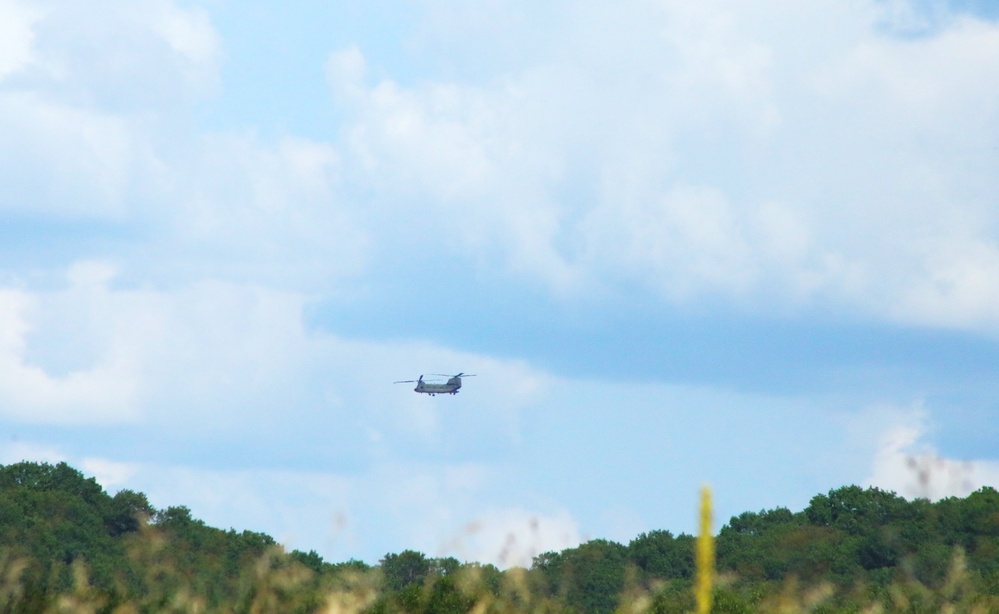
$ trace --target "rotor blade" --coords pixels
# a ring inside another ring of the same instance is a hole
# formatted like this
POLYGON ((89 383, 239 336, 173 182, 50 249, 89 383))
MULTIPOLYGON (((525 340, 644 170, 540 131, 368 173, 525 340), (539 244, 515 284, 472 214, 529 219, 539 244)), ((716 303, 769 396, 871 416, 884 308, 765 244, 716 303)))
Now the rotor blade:
POLYGON ((403 383, 414 383, 417 381, 415 380, 404 380, 400 381, 397 381, 393 382, 394 384, 403 383))

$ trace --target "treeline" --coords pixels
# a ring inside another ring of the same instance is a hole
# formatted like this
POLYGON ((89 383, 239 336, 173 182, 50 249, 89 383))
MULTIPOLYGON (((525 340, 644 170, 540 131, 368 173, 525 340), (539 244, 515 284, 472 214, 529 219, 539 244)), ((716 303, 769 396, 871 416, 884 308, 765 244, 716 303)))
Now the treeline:
MULTIPOLYGON (((113 611, 122 603, 141 604, 144 611, 163 611, 185 603, 215 608, 247 599, 246 573, 277 548, 275 540, 263 533, 215 529, 192 517, 189 508, 179 505, 156 511, 144 494, 125 489, 110 497, 97 482, 62 462, 56 465, 22 462, 0 468, 0 611, 45 612, 68 596, 102 603, 102 610, 113 611)), ((289 566, 299 560, 313 565, 311 556, 296 552, 273 562, 276 567, 289 566)))
MULTIPOLYGON (((529 569, 501 570, 493 566, 432 557, 410 550, 388 554, 374 567, 358 561, 331 564, 314 552, 287 552, 267 534, 211 528, 180 505, 157 511, 143 494, 125 489, 110 497, 95 480, 64 464, 24 463, 0 467, 0 612, 86 611, 91 612, 199 611, 310 612, 588 612, 641 611, 664 613, 693 611, 694 536, 663 531, 645 532, 626 544, 597 539, 570 549, 538 555, 529 569)), ((999 611, 999 491, 986 487, 964 498, 908 501, 890 492, 849 486, 813 498, 807 508, 796 514, 784 508, 741 514, 723 525, 715 539, 717 577, 713 612, 815 611, 819 612, 900 611, 999 611)))
MULTIPOLYGON (((941 612, 948 605, 962 604, 960 611, 999 612, 999 492, 987 486, 965 498, 947 498, 934 503, 924 499, 908 500, 881 489, 846 486, 812 498, 807 508, 796 514, 785 508, 739 514, 723 526, 715 539, 716 567, 721 579, 715 593, 715 612, 773 611, 791 584, 799 587, 801 595, 821 596, 821 604, 800 604, 803 611, 811 607, 820 612, 858 612, 876 603, 886 611, 941 612)), ((532 569, 544 575, 546 590, 580 612, 611 612, 622 604, 621 599, 636 588, 648 599, 650 612, 693 612, 694 536, 655 531, 639 535, 627 545, 597 539, 572 549, 535 557, 532 569)))

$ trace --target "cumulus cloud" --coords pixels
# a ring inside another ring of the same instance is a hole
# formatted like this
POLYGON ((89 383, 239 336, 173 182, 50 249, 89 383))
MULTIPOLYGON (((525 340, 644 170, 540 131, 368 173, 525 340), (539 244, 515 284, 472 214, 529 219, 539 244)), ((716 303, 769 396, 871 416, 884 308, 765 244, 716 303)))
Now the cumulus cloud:
POLYGON ((488 456, 518 444, 521 430, 520 413, 545 398, 546 376, 520 361, 506 361, 422 342, 383 342, 345 339, 304 327, 305 295, 244 283, 208 279, 165 290, 121 283, 117 267, 102 261, 83 261, 70 267, 61 286, 43 291, 9 287, 0 292, 0 360, 4 365, 0 391, 5 418, 22 423, 73 424, 120 424, 157 430, 159 446, 223 436, 218 446, 237 438, 258 443, 262 454, 288 457, 284 443, 291 436, 300 444, 291 457, 321 458, 338 466, 364 464, 385 455, 407 457, 429 454, 444 458, 488 456), (478 371, 482 376, 465 382, 480 398, 474 415, 451 413, 466 395, 439 402, 391 383, 400 378, 415 378, 414 365, 430 374, 478 371))
POLYGON ((942 326, 964 329, 981 329, 996 332, 999 327, 999 244, 977 237, 968 237, 963 241, 954 236, 945 244, 936 246, 925 255, 923 275, 906 288, 895 306, 889 311, 900 320, 923 325, 942 326))
POLYGON ((185 150, 187 156, 172 158, 168 165, 169 181, 162 193, 150 196, 157 206, 144 217, 155 226, 155 237, 148 249, 137 254, 145 268, 143 272, 168 281, 173 275, 188 280, 199 275, 262 283, 274 287, 311 292, 328 290, 341 277, 355 275, 364 270, 370 235, 359 223, 360 214, 351 212, 338 187, 340 171, 340 153, 330 144, 287 135, 271 145, 251 135, 218 134, 195 137, 194 147, 185 150))
POLYGON ((501 568, 520 567, 531 567, 534 557, 545 552, 558 551, 578 546, 581 542, 579 526, 575 519, 565 510, 546 513, 517 508, 487 510, 466 525, 460 533, 440 550, 443 555, 454 556, 460 560, 474 561, 493 564, 501 568))
POLYGON ((4 0, 0 5, 0 82, 9 75, 15 73, 31 62, 33 56, 35 36, 33 30, 34 24, 44 16, 44 11, 16 0, 4 0))
POLYGON ((483 6, 499 25, 490 29, 466 10, 450 17, 439 2, 429 7, 414 43, 427 58, 461 41, 470 26, 482 37, 529 39, 533 54, 468 46, 467 62, 488 56, 485 73, 474 79, 372 77, 362 48, 351 45, 331 54, 326 65, 334 101, 348 117, 337 142, 289 136, 268 143, 255 135, 195 132, 161 101, 173 100, 183 108, 210 94, 219 77, 222 43, 205 10, 152 0, 139 7, 106 7, 99 19, 60 2, 39 13, 8 1, 10 50, 0 124, 0 157, 10 164, 1 207, 12 213, 110 221, 149 235, 145 248, 129 255, 141 278, 175 279, 205 274, 306 290, 330 287, 326 280, 359 273, 389 245, 447 257, 464 257, 491 274, 511 274, 545 284, 559 296, 579 296, 625 285, 652 290, 668 302, 731 299, 750 305, 834 305, 901 322, 995 330, 999 317, 991 290, 997 219, 989 197, 999 188, 992 172, 999 92, 995 79, 999 26, 965 15, 917 36, 896 36, 907 13, 896 3, 743 6, 733 2, 600 5, 563 4, 543 10, 516 4, 483 6), (106 62, 102 53, 135 60, 106 62))
POLYGON ((71 2, 50 2, 41 17, 31 24, 35 43, 32 61, 24 67, 15 85, 38 89, 73 106, 131 112, 146 108, 170 110, 178 103, 187 104, 216 87, 221 58, 220 38, 201 7, 183 7, 170 0, 146 0, 127 4, 101 1, 84 7, 71 2))
MULTIPOLYGON (((349 165, 380 190, 417 199, 422 213, 435 219, 453 247, 475 253, 494 249, 512 269, 544 281, 556 292, 585 291, 629 278, 673 301, 719 296, 755 303, 832 304, 890 320, 994 330, 999 322, 997 306, 972 288, 977 278, 992 278, 986 255, 997 246, 995 212, 987 205, 999 186, 989 169, 997 126, 997 25, 963 16, 920 36, 897 36, 903 20, 898 6, 880 3, 744 6, 728 1, 691 6, 679 3, 560 7, 535 22, 513 18, 503 21, 530 40, 541 38, 531 23, 558 44, 541 48, 532 63, 514 59, 508 72, 498 67, 472 84, 427 80, 409 85, 387 78, 367 83, 363 51, 355 47, 331 56, 328 74, 340 103, 355 110, 344 146, 349 165), (981 248, 940 263, 940 243, 969 241, 981 248), (952 292, 928 289, 952 282, 959 287, 952 292)), ((433 28, 446 28, 447 21, 437 14, 433 28)))
MULTIPOLYGON (((100 244, 105 252, 130 261, 125 273, 133 282, 184 283, 202 277, 254 280, 295 289, 327 288, 336 276, 356 274, 364 266, 365 232, 347 212, 348 201, 338 192, 340 156, 332 144, 286 134, 270 142, 252 133, 221 133, 195 127, 190 117, 195 104, 211 96, 217 85, 222 57, 220 39, 204 8, 177 5, 169 0, 150 0, 133 4, 103 3, 86 8, 67 2, 52 2, 43 10, 29 10, 16 3, 5 3, 1 9, 9 14, 9 61, 0 72, 0 162, 7 171, 0 180, 0 213, 15 220, 29 220, 58 238, 100 244)), ((60 240, 35 248, 60 254, 60 240)))
MULTIPOLYGON (((6 288, 0 291, 0 328, 3 332, 0 342, 0 397, 5 417, 27 422, 46 423, 92 423, 130 421, 136 418, 138 385, 133 369, 129 345, 121 339, 111 339, 93 362, 60 375, 49 374, 44 367, 27 361, 29 338, 33 325, 33 314, 38 308, 38 298, 23 290, 6 288)), ((68 292, 59 298, 66 301, 72 293, 68 292)))
MULTIPOLYGON (((186 399, 201 398, 190 410, 200 413, 213 401, 227 397, 237 405, 219 403, 218 407, 238 411, 261 402, 288 374, 298 372, 308 357, 301 325, 301 297, 218 282, 199 282, 173 294, 148 289, 114 287, 115 269, 104 262, 80 262, 70 268, 64 288, 52 290, 4 289, 0 297, 3 336, 0 357, 4 365, 0 392, 7 417, 29 422, 92 423, 156 419, 149 412, 173 404, 174 418, 186 399)), ((200 423, 211 423, 212 411, 200 423)))
POLYGON ((0 93, 0 160, 9 171, 0 182, 3 187, 0 212, 43 217, 50 220, 120 220, 124 217, 129 188, 137 172, 141 174, 144 166, 156 163, 124 119, 98 111, 83 110, 52 101, 32 92, 0 93))
POLYGON ((83 473, 88 476, 92 476, 108 493, 113 493, 124 488, 133 480, 140 467, 133 463, 127 463, 101 458, 84 458, 77 461, 75 465, 83 473))
POLYGON ((8 172, 3 175, 0 210, 58 219, 123 219, 129 201, 143 185, 155 179, 160 165, 153 147, 157 121, 178 122, 187 106, 206 95, 217 81, 220 57, 219 40, 203 9, 180 7, 168 0, 151 0, 133 3, 100 2, 86 7, 70 2, 51 2, 41 10, 6 1, 2 6, 2 22, 10 37, 2 36, 4 65, 0 69, 0 158, 8 172))
POLYGON ((0 443, 0 464, 7 465, 24 461, 55 464, 61 462, 67 461, 67 456, 56 446, 42 443, 23 441, 12 439, 11 441, 0 443))
POLYGON ((744 290, 755 282, 757 264, 740 223, 724 194, 716 189, 679 186, 655 201, 640 199, 624 202, 605 203, 590 215, 586 221, 594 253, 591 257, 615 268, 627 275, 638 276, 641 281, 654 284, 666 297, 676 300, 720 288, 727 292, 744 290))
POLYGON ((270 144, 253 135, 196 132, 161 102, 172 99, 185 108, 208 95, 219 76, 222 43, 206 11, 161 0, 85 13, 59 1, 39 12, 8 1, 9 58, 0 124, 0 154, 9 169, 1 207, 13 213, 111 221, 148 234, 147 248, 129 257, 159 279, 197 275, 191 269, 299 289, 323 287, 323 279, 362 272, 373 253, 390 245, 474 261, 483 269, 538 280, 560 295, 576 296, 629 282, 653 290, 670 302, 719 297, 755 304, 838 305, 899 321, 995 329, 999 313, 979 281, 992 279, 997 220, 989 198, 998 188, 992 169, 999 93, 995 80, 999 27, 964 15, 920 36, 895 36, 905 13, 898 3, 743 6, 734 2, 589 5, 568 2, 542 11, 524 5, 488 3, 481 14, 429 6, 420 27, 436 34, 413 43, 428 58, 460 40, 471 26, 485 38, 526 38, 535 52, 528 56, 470 45, 468 62, 489 54, 488 71, 476 80, 372 78, 362 49, 353 45, 331 54, 326 66, 335 104, 347 112, 340 141, 285 136, 270 144), (963 252, 947 246, 967 243, 978 247, 963 252))
POLYGON ((889 428, 881 434, 879 443, 866 484, 893 491, 907 498, 922 498, 936 500, 947 497, 964 497, 984 486, 999 487, 999 461, 988 459, 974 459, 960 460, 943 457, 927 440, 927 414, 922 409, 904 413, 908 420, 889 428))
MULTIPOLYGON (((222 526, 232 500, 249 510, 246 523, 296 540, 292 525, 349 542, 371 532, 362 523, 398 528, 384 548, 463 553, 504 564, 522 564, 539 550, 569 547, 580 539, 576 520, 557 503, 536 506, 483 496, 508 477, 497 466, 525 444, 524 410, 580 390, 524 363, 420 341, 369 340, 310 329, 302 317, 313 301, 349 301, 383 283, 385 262, 397 263, 416 292, 445 296, 449 306, 462 305, 464 286, 447 277, 423 277, 427 263, 469 262, 481 287, 541 288, 574 304, 615 293, 615 305, 657 296, 664 305, 719 301, 738 309, 828 309, 911 325, 999 331, 999 248, 995 141, 999 123, 999 25, 970 17, 936 20, 905 2, 738 2, 734 0, 586 3, 426 3, 406 42, 418 69, 376 64, 369 49, 337 38, 325 68, 340 125, 295 136, 261 118, 257 129, 219 130, 199 107, 223 88, 224 43, 206 7, 163 0, 83 5, 55 0, 40 9, 16 0, 0 0, 0 183, 0 214, 12 237, 22 226, 35 232, 25 241, 4 241, 0 318, 0 412, 11 424, 103 425, 141 435, 148 465, 125 445, 115 458, 65 451, 112 485, 154 491, 157 504, 188 504, 222 526), (430 400, 390 382, 423 372, 479 372, 458 397, 430 400), (301 512, 283 503, 282 483, 313 494, 301 512)), ((912 492, 960 492, 933 479, 962 470, 961 485, 992 481, 991 461, 955 464, 926 447, 920 421, 889 413, 868 432, 891 434, 860 447, 878 451, 871 482, 912 492)), ((588 407, 598 389, 608 393, 603 405, 652 403, 634 390, 599 386, 574 401, 588 407)), ((63 449, 14 441, 4 454, 62 460, 63 449)), ((730 427, 729 414, 719 411, 708 438, 730 427)), ((640 433, 660 408, 647 407, 631 432, 640 433)), ((624 528, 639 522, 625 511, 607 512, 624 528)), ((576 407, 551 420, 558 435, 576 407)), ((501 306, 474 317, 507 318, 501 306)), ((410 336, 427 334, 416 321, 410 336)))

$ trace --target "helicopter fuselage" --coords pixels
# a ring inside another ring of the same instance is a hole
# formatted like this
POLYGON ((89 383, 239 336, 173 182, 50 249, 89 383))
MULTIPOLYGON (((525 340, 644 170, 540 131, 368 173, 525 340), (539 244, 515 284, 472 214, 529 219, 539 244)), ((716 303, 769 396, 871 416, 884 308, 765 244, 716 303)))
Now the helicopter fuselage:
POLYGON ((437 384, 427 383, 421 380, 418 381, 414 391, 420 393, 428 394, 432 396, 438 394, 457 394, 461 386, 461 378, 456 376, 451 378, 444 384, 437 384))
POLYGON ((468 374, 463 372, 456 375, 450 376, 439 374, 433 374, 450 378, 444 383, 428 383, 423 380, 423 374, 416 380, 402 380, 394 382, 396 384, 416 382, 415 392, 433 396, 437 394, 457 394, 462 386, 461 376, 470 377, 474 377, 474 374, 468 374))

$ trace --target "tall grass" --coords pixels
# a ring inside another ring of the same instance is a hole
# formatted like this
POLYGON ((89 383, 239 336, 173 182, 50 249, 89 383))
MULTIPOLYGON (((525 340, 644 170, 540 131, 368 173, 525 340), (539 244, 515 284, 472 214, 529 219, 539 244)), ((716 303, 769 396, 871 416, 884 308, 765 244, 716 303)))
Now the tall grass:
POLYGON ((698 614, 707 614, 711 611, 712 601, 712 586, 715 567, 714 536, 712 530, 712 494, 709 486, 703 486, 701 492, 699 519, 699 532, 696 549, 696 601, 698 614))

